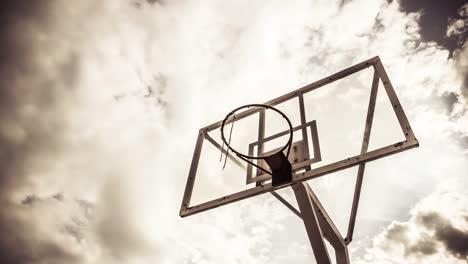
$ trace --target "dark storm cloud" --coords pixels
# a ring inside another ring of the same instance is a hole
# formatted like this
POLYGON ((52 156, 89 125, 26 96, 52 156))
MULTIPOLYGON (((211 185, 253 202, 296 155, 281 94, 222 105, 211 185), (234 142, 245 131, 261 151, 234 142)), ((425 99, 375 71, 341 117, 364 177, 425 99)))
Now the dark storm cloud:
POLYGON ((0 224, 0 262, 5 264, 42 263, 82 263, 83 260, 81 256, 74 253, 68 248, 67 242, 69 239, 78 241, 83 238, 90 220, 92 212, 92 206, 79 200, 71 200, 59 194, 42 198, 33 195, 29 196, 20 204, 13 204, 5 205, 1 208, 8 213, 2 213, 0 224), (35 222, 40 215, 43 220, 51 217, 48 214, 50 209, 54 210, 58 216, 54 227, 58 232, 52 233, 53 230, 39 229, 35 227, 35 222), (74 214, 70 222, 67 219, 68 214, 63 210, 69 207, 73 207, 74 214), (67 215, 64 219, 60 219, 60 215, 67 215), (61 243, 57 242, 65 238, 61 243), (57 233, 62 235, 57 237, 57 233))
POLYGON ((64 121, 62 114, 59 109, 64 103, 62 98, 66 86, 70 90, 76 81, 76 75, 79 68, 79 57, 75 54, 70 54, 58 60, 53 73, 48 69, 44 69, 38 56, 44 51, 35 49, 37 41, 33 34, 46 29, 48 25, 47 2, 43 1, 7 1, 2 7, 0 32, 2 47, 0 51, 0 165, 0 181, 1 195, 9 195, 8 190, 14 186, 21 185, 25 179, 22 177, 28 169, 28 162, 30 158, 45 152, 55 153, 59 150, 61 133, 64 121))
POLYGON ((417 221, 428 229, 434 232, 434 237, 443 244, 448 251, 455 256, 460 259, 468 260, 468 232, 455 228, 447 219, 440 215, 434 212, 419 215, 417 221))
POLYGON ((446 34, 450 19, 456 19, 460 18, 458 11, 466 1, 464 0, 452 0, 448 1, 432 0, 400 0, 400 6, 401 10, 407 13, 417 12, 421 12, 421 15, 419 23, 420 27, 420 31, 423 41, 433 41, 449 50, 451 57, 455 50, 461 48, 467 37, 466 31, 462 36, 447 37, 446 34))
MULTIPOLYGON (((3 1, 0 10, 0 98, 0 205, 2 209, 0 216, 0 263, 75 263, 79 258, 68 251, 65 247, 52 240, 48 235, 40 233, 40 229, 35 221, 39 218, 35 208, 41 201, 33 195, 28 196, 21 202, 12 200, 12 195, 19 186, 27 185, 30 181, 29 175, 34 165, 45 168, 47 163, 42 163, 40 158, 58 156, 61 148, 64 119, 62 112, 65 103, 62 98, 74 85, 79 67, 79 56, 73 52, 56 60, 53 71, 43 67, 39 56, 46 51, 37 49, 38 40, 37 34, 46 30, 50 25, 48 10, 50 1, 3 1)), ((71 223, 61 227, 62 231, 73 237, 80 236, 78 225, 71 223)), ((59 195, 51 199, 61 204, 59 195)))
MULTIPOLYGON (((98 53, 99 43, 94 43, 95 28, 100 26, 112 33, 114 29, 105 21, 104 25, 100 24, 100 19, 108 10, 106 4, 76 3, 69 9, 63 7, 68 2, 36 1, 8 1, 1 8, 0 87, 0 205, 2 209, 0 216, 0 263, 83 263, 86 257, 93 254, 96 248, 102 258, 110 256, 124 260, 130 254, 138 254, 146 241, 140 241, 128 213, 128 207, 122 207, 123 201, 117 201, 125 191, 110 195, 111 191, 104 190, 105 194, 96 202, 100 217, 90 217, 96 213, 88 211, 95 206, 82 200, 66 198, 68 186, 75 184, 74 175, 91 174, 83 177, 93 177, 97 189, 102 188, 98 179, 111 177, 107 165, 113 162, 112 157, 95 153, 103 150, 98 139, 76 140, 78 133, 70 129, 82 124, 69 116, 84 99, 76 97, 84 90, 78 90, 86 61, 85 52, 98 53), (63 195, 49 193, 59 191, 60 186, 66 189, 63 195), (38 190, 33 193, 24 193, 28 190, 38 190), (51 187, 50 182, 60 182, 51 187), (56 219, 49 217, 56 214, 56 219), (63 181, 69 181, 66 186, 63 181)), ((168 78, 161 74, 155 74, 152 78, 138 87, 137 95, 145 102, 163 108, 169 107, 166 98, 168 78)), ((87 129, 86 124, 79 128, 87 129)))
MULTIPOLYGON (((466 54, 468 51, 468 45, 466 41, 468 36, 468 3, 464 0, 452 0, 448 1, 430 0, 400 0, 400 9, 407 13, 418 12, 420 15, 419 24, 420 28, 421 40, 427 42, 434 42, 449 51, 449 58, 453 58, 461 82, 455 87, 447 87, 446 90, 459 90, 455 92, 447 92, 436 97, 443 103, 448 115, 453 119, 464 118, 468 112, 468 57, 466 54), (464 107, 454 107, 459 104, 464 104, 464 107), (459 109, 464 108, 464 110, 459 109)), ((465 133, 461 133, 456 139, 462 148, 466 149, 468 135, 465 133)))
MULTIPOLYGON (((457 69, 462 80, 460 89, 460 93, 465 99, 467 103, 468 101, 468 42, 466 42, 462 48, 462 49, 456 52, 457 60, 456 59, 457 65, 457 69)), ((467 7, 468 9, 468 5, 467 3, 467 7)))
POLYGON ((416 223, 424 228, 428 232, 420 233, 418 239, 414 242, 410 237, 411 230, 409 225, 405 223, 395 223, 387 230, 385 235, 386 243, 396 243, 404 246, 405 254, 406 257, 412 256, 420 259, 438 253, 442 245, 446 252, 461 260, 468 260, 468 232, 457 228, 447 219, 438 213, 432 212, 421 212, 416 217, 416 223))
POLYGON ((406 257, 413 255, 431 255, 437 253, 437 243, 432 239, 426 235, 420 238, 417 243, 413 244, 410 242, 408 227, 406 224, 394 223, 391 228, 387 230, 386 237, 389 241, 397 242, 405 246, 405 251, 404 253, 406 257))

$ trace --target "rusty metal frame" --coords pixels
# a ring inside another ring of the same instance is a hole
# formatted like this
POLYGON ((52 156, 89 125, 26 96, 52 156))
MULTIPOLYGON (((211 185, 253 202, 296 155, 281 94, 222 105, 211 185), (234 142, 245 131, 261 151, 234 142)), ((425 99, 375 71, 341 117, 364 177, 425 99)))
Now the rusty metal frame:
MULTIPOLYGON (((220 128, 222 121, 217 122, 203 128, 199 131, 194 153, 179 214, 183 217, 191 215, 251 197, 286 187, 329 174, 338 171, 362 164, 420 146, 413 132, 392 85, 378 56, 377 56, 303 87, 267 102, 265 104, 273 106, 287 101, 297 97, 301 100, 302 95, 362 70, 370 67, 374 67, 375 75, 381 80, 398 120, 398 121, 406 140, 371 151, 367 151, 355 156, 300 173, 294 173, 291 182, 273 187, 271 183, 264 184, 213 200, 196 205, 190 205, 191 198, 199 160, 204 140, 209 132, 214 130, 220 128)), ((258 113, 259 109, 250 109, 235 115, 237 120, 258 113)), ((233 121, 232 117, 225 123, 227 124, 233 121)), ((360 192, 360 187, 356 189, 360 192)), ((352 206, 357 208, 357 204, 352 206)))
MULTIPOLYGON (((369 102, 367 113, 365 126, 363 138, 361 148, 361 154, 367 152, 370 138, 373 121, 374 114, 377 95, 378 91, 379 82, 380 80, 377 71, 374 71, 372 84, 369 102)), ((355 223, 360 196, 362 185, 365 167, 365 163, 359 164, 358 169, 356 182, 352 205, 348 226, 347 236, 345 239, 345 243, 348 244, 352 241, 355 223)))

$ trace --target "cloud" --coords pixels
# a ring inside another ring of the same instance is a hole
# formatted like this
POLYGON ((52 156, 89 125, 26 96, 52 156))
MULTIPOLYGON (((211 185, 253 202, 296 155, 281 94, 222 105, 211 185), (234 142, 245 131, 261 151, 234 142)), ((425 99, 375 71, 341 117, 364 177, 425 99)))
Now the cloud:
POLYGON ((462 79, 462 83, 460 87, 460 94, 464 97, 464 101, 465 109, 463 109, 463 115, 466 111, 466 108, 468 104, 468 56, 466 55, 468 51, 468 45, 466 41, 468 32, 467 28, 468 26, 468 4, 465 4, 458 9, 458 18, 451 18, 446 32, 447 36, 457 38, 459 46, 455 53, 456 63, 460 78, 462 79))
MULTIPOLYGON (((195 136, 200 127, 220 118, 223 113, 243 103, 264 101, 374 55, 381 55, 425 147, 419 152, 420 156, 403 156, 397 161, 402 168, 410 168, 415 177, 406 177, 394 165, 395 159, 375 167, 380 177, 365 183, 369 195, 385 193, 381 188, 384 181, 388 190, 404 190, 400 198, 379 200, 385 209, 375 208, 376 198, 364 199, 361 219, 379 226, 402 216, 422 195, 432 191, 443 176, 460 187, 460 174, 467 162, 453 148, 454 142, 445 135, 458 130, 463 137, 463 104, 456 69, 465 62, 461 51, 448 61, 446 50, 421 40, 417 18, 421 15, 400 13, 398 4, 385 1, 360 0, 356 1, 298 1, 286 5, 282 2, 208 2, 198 3, 187 1, 77 2, 59 1, 52 3, 17 1, 8 3, 1 13, 6 22, 1 25, 3 44, 0 77, 0 202, 4 209, 0 219, 0 233, 9 235, 0 239, 0 250, 8 263, 250 263, 280 263, 293 258, 298 263, 311 261, 311 251, 301 223, 275 201, 265 195, 186 219, 177 216, 195 136), (443 100, 450 112, 433 108, 434 100, 443 100), (426 163, 438 159, 428 172, 426 163), (403 189, 399 183, 403 179, 410 184, 403 189), (368 215, 382 217, 381 223, 368 215), (415 166, 413 157, 420 157, 415 166)), ((407 256, 441 249, 446 233, 442 232, 436 246, 428 241, 414 244, 407 256)), ((335 191, 317 186, 333 201, 337 200, 335 191)), ((331 211, 338 215, 345 209, 330 202, 331 211)), ((374 235, 374 228, 363 228, 358 234, 374 235)), ((349 183, 331 178, 329 186, 349 183)), ((440 225, 454 226, 441 216, 440 225)), ((438 231, 425 226, 425 233, 438 231)), ((408 234, 403 223, 402 234, 408 234)))
MULTIPOLYGON (((450 221, 446 217, 442 216, 435 212, 429 212, 431 213, 420 214, 417 219, 420 224, 429 230, 434 231, 434 237, 438 240, 445 246, 446 250, 456 257, 460 259, 468 259, 468 232, 453 227, 450 221)), ((465 212, 459 212, 462 213, 467 213, 465 212)))
POLYGON ((456 36, 456 29, 460 24, 459 20, 463 19, 463 12, 465 3, 463 0, 459 0, 447 2, 434 1, 412 0, 400 0, 401 11, 409 13, 416 12, 420 13, 419 23, 421 36, 423 41, 433 41, 449 50, 451 56, 455 50, 461 47, 466 39, 466 34, 462 34, 460 37, 456 36), (449 27, 449 32, 447 32, 447 27, 449 27))
MULTIPOLYGON (((57 49, 55 58, 45 58, 39 46, 49 44, 42 33, 52 29, 47 19, 51 6, 47 1, 6 1, 0 12, 1 21, 0 32, 2 46, 0 52, 0 202, 2 209, 0 216, 0 253, 3 263, 82 263, 81 239, 85 236, 83 228, 89 220, 83 206, 84 202, 65 199, 60 195, 42 198, 28 191, 37 189, 37 177, 55 166, 47 160, 59 161, 65 139, 65 117, 61 111, 65 111, 78 82, 80 63, 79 55, 73 51, 62 55, 57 49)), ((42 190, 37 195, 43 195, 48 191, 42 190)))
POLYGON ((105 208, 99 208, 95 217, 94 228, 100 246, 103 251, 111 257, 124 262, 136 255, 140 255, 151 249, 151 243, 145 240, 144 230, 140 228, 134 218, 127 216, 135 211, 131 208, 132 203, 125 199, 126 195, 121 195, 129 190, 125 187, 126 181, 120 177, 111 177, 105 185, 99 201, 99 206, 105 206, 105 208))
POLYGON ((395 221, 390 224, 378 235, 374 238, 372 247, 367 250, 367 254, 357 263, 390 263, 403 261, 406 263, 437 263, 442 260, 445 263, 465 263, 468 258, 468 209, 467 205, 468 197, 464 195, 460 194, 438 193, 440 194, 433 194, 419 202, 411 212, 411 218, 404 222, 399 222, 395 221), (447 209, 447 204, 451 205, 451 209, 447 209))
POLYGON ((67 94, 71 94, 76 83, 76 74, 79 68, 79 57, 72 53, 62 57, 58 55, 55 60, 49 62, 52 67, 56 67, 57 72, 50 72, 45 61, 41 60, 36 47, 31 44, 35 42, 39 34, 33 29, 38 28, 47 28, 44 18, 47 14, 48 5, 39 3, 30 4, 26 1, 12 2, 8 1, 2 12, 2 17, 5 21, 2 25, 1 30, 2 42, 0 72, 1 76, 0 85, 0 125, 0 143, 2 147, 0 151, 0 184, 4 197, 11 194, 7 191, 14 185, 22 185, 27 184, 23 176, 31 166, 30 159, 37 155, 51 156, 57 153, 62 138, 63 124, 63 118, 60 114, 56 114, 56 110, 63 108, 67 98, 67 94), (60 76, 61 81, 55 81, 56 76, 60 76), (69 89, 63 89, 66 84, 69 89), (57 136, 51 138, 52 133, 57 136))
POLYGON ((450 18, 448 22, 447 31, 446 33, 447 37, 451 37, 456 38, 459 45, 462 46, 465 42, 467 38, 468 16, 468 4, 465 3, 465 4, 461 6, 458 10, 456 18, 450 18))
POLYGON ((29 196, 24 199, 21 204, 15 205, 2 203, 4 212, 0 222, 0 231, 3 235, 0 239, 0 253, 3 263, 82 263, 86 261, 86 257, 92 255, 93 250, 92 243, 94 241, 89 241, 90 225, 92 218, 93 206, 84 201, 76 200, 65 197, 61 194, 56 194, 49 197, 29 196))
MULTIPOLYGON (((113 234, 106 234, 96 238, 94 221, 105 221, 107 216, 100 206, 98 218, 90 218, 95 213, 82 208, 91 206, 102 187, 100 180, 104 180, 113 169, 108 164, 111 152, 101 151, 104 145, 95 137, 87 138, 86 128, 79 119, 83 114, 74 111, 77 99, 82 94, 76 90, 83 87, 82 63, 87 49, 83 43, 93 23, 81 23, 83 32, 78 31, 70 32, 71 24, 63 20, 64 16, 83 15, 83 6, 74 5, 71 9, 66 2, 51 3, 42 1, 7 1, 1 11, 2 24, 0 28, 2 41, 0 72, 0 199, 3 211, 0 217, 1 238, 0 249, 3 263, 84 263, 95 260, 95 254, 106 248, 105 244, 97 245, 113 234), (98 153, 102 155, 99 164, 94 162, 98 153), (80 135, 74 130, 77 126, 84 133, 80 135)), ((151 94, 152 100, 159 100, 161 91, 158 87, 156 95, 151 94)), ((86 124, 90 116, 84 116, 86 124)), ((113 201, 104 199, 104 203, 113 201)))

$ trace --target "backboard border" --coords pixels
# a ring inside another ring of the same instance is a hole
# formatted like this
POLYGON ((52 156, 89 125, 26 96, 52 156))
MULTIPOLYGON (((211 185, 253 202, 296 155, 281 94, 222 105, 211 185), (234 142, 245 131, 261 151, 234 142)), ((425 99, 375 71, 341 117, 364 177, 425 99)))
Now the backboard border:
MULTIPOLYGON (((270 183, 258 186, 200 204, 196 205, 190 206, 190 202, 203 143, 207 133, 221 126, 222 121, 216 122, 199 130, 197 141, 187 180, 186 186, 179 215, 183 217, 191 215, 251 197, 276 190, 345 169, 401 152, 413 148, 418 147, 419 143, 414 134, 402 107, 380 59, 376 56, 336 73, 267 102, 264 104, 273 106, 297 97, 301 100, 304 94, 369 67, 373 66, 374 72, 382 82, 404 135, 406 140, 358 155, 314 169, 293 175, 292 181, 278 186, 274 186, 270 183)), ((259 109, 250 109, 236 115, 236 119, 240 119, 259 112, 259 109)), ((233 121, 233 118, 225 122, 227 124, 233 121)))

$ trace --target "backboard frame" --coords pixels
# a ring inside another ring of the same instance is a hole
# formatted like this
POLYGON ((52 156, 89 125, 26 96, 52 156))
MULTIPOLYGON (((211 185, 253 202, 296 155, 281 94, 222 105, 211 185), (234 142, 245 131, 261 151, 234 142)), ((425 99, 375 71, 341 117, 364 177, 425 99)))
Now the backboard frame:
MULTIPOLYGON (((372 66, 374 69, 374 77, 373 88, 378 85, 378 81, 381 80, 396 116, 401 129, 405 137, 405 140, 371 151, 367 151, 367 146, 362 148, 361 154, 300 173, 293 174, 291 182, 275 186, 269 183, 263 185, 259 184, 252 188, 196 205, 190 205, 197 169, 204 140, 206 139, 220 149, 220 147, 208 134, 209 132, 220 128, 222 124, 222 120, 200 129, 197 140, 189 173, 179 214, 181 217, 185 217, 254 196, 269 192, 296 184, 355 166, 363 167, 365 163, 417 147, 419 143, 414 134, 407 118, 379 57, 377 56, 353 66, 281 96, 269 101, 264 104, 273 106, 298 97, 301 113, 301 125, 305 127, 305 116, 303 95, 314 90, 350 75, 372 66)), ((235 115, 237 120, 251 115, 261 111, 257 109, 250 109, 235 115)), ((366 131, 372 125, 372 119, 366 121, 366 131)), ((237 161, 235 157, 226 153, 231 160, 237 161)), ((225 122, 228 124, 234 120, 231 118, 225 122)), ((261 134, 261 130, 259 133, 259 141, 263 139, 261 134)), ((363 146, 367 144, 369 139, 367 134, 367 143, 363 142, 363 146)), ((353 203, 353 211, 357 204, 353 203)), ((375 103, 375 93, 374 95, 374 105, 375 103)), ((354 220, 352 224, 354 227, 354 220)))

